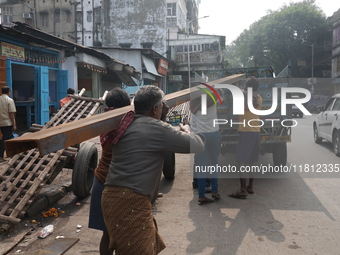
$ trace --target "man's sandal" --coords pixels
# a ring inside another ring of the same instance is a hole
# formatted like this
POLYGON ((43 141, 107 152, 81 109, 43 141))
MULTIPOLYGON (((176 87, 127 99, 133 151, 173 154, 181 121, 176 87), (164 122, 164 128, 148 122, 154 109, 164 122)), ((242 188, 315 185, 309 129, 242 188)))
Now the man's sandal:
POLYGON ((254 194, 253 188, 252 190, 248 185, 247 187, 247 192, 250 194, 254 194))
POLYGON ((229 193, 229 197, 240 199, 246 199, 246 197, 247 195, 242 194, 237 191, 237 192, 230 194, 229 193))
POLYGON ((205 199, 199 200, 198 199, 198 204, 201 205, 214 202, 215 201, 206 197, 203 198, 205 199))
POLYGON ((216 200, 220 199, 220 194, 216 192, 217 193, 212 193, 212 198, 214 198, 216 200))

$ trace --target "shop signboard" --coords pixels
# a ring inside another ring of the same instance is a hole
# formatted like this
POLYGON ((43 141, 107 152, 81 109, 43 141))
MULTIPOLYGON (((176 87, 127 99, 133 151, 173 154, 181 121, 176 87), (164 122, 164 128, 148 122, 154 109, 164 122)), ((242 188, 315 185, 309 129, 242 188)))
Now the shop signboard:
POLYGON ((3 42, 1 42, 1 55, 6 56, 6 58, 14 61, 21 62, 25 62, 25 49, 22 47, 15 45, 3 42))
POLYGON ((163 59, 160 59, 159 62, 158 68, 157 72, 162 75, 166 76, 168 71, 168 62, 163 59))
POLYGON ((182 75, 169 75, 169 81, 177 81, 181 82, 182 80, 182 75))

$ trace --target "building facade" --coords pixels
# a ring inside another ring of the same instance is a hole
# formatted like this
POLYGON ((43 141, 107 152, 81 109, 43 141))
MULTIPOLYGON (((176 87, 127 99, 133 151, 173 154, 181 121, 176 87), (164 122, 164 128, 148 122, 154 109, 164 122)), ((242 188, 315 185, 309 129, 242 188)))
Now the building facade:
POLYGON ((223 49, 225 49, 225 36, 208 35, 200 34, 196 34, 178 33, 176 40, 168 40, 168 59, 175 61, 175 67, 169 75, 169 90, 174 91, 185 88, 188 88, 189 83, 200 82, 205 82, 220 78, 215 75, 210 77, 211 72, 224 69, 223 49))
POLYGON ((29 128, 32 123, 35 123, 44 125, 50 118, 50 114, 59 108, 59 100, 67 95, 67 88, 72 88, 76 91, 86 88, 85 96, 97 98, 103 95, 105 90, 110 90, 114 87, 121 87, 123 83, 132 86, 136 86, 135 80, 140 80, 141 76, 139 72, 131 66, 121 61, 114 59, 107 55, 99 51, 70 42, 36 29, 24 23, 16 22, 11 28, 0 26, 0 87, 8 85, 12 90, 12 95, 18 110, 17 114, 18 118, 18 126, 25 126, 29 128))
MULTIPOLYGON (((202 71, 208 69, 219 69, 222 57, 221 51, 224 47, 221 39, 206 35, 197 37, 199 17, 199 0, 168 0, 164 1, 144 0, 91 0, 87 1, 73 0, 28 0, 11 5, 10 0, 1 4, 3 12, 2 20, 5 25, 10 26, 16 21, 24 22, 47 33, 84 46, 93 47, 114 57, 121 56, 121 60, 133 66, 140 64, 133 57, 135 53, 130 49, 136 49, 140 52, 144 50, 154 51, 152 55, 158 58, 151 58, 157 70, 161 58, 166 64, 167 68, 181 72, 185 72, 191 69, 195 71, 202 71), (188 33, 190 38, 189 48, 192 64, 190 69, 184 49, 176 53, 175 49, 188 43, 188 33), (119 49, 123 52, 117 55, 119 49), (206 45, 215 43, 211 47, 206 45), (201 38, 203 43, 198 43, 201 38), (219 52, 215 51, 217 46, 219 52)), ((145 71, 143 84, 157 84, 166 91, 174 91, 168 89, 167 83, 169 80, 167 76, 159 74, 151 75, 142 64, 140 72, 145 71)), ((150 60, 145 60, 147 66, 151 66, 150 60)), ((86 83, 86 79, 77 80, 86 83)))
POLYGON ((338 11, 333 14, 333 42, 332 61, 332 78, 340 78, 340 8, 338 11))
POLYGON ((122 1, 102 0, 103 16, 103 42, 102 47, 115 47, 119 46, 123 48, 141 48, 152 49, 162 56, 166 51, 166 13, 165 2, 161 1, 147 0, 128 0, 122 1))
POLYGON ((25 1, 18 1, 14 4, 9 1, 2 1, 1 5, 2 13, 2 25, 11 27, 15 21, 25 23, 35 28, 37 28, 49 34, 63 38, 71 41, 76 42, 75 11, 75 2, 68 0, 56 0, 52 1, 44 0, 39 1, 37 0, 27 0, 25 1))

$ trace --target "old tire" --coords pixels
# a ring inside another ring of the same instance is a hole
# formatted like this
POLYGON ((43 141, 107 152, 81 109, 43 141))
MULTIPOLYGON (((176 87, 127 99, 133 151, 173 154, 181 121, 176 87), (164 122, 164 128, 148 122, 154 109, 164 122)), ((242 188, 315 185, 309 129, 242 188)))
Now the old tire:
POLYGON ((174 179, 175 175, 175 153, 169 152, 167 152, 165 156, 163 168, 163 174, 166 179, 170 179, 170 180, 174 179))
POLYGON ((282 142, 284 143, 277 143, 272 146, 274 146, 273 151, 273 161, 275 166, 285 166, 287 163, 287 146, 286 142, 282 142))
POLYGON ((340 157, 340 130, 339 130, 335 132, 333 136, 333 150, 336 156, 340 157))
POLYGON ((314 126, 314 131, 313 136, 314 134, 314 139, 315 143, 320 144, 322 142, 322 138, 320 138, 318 134, 318 130, 315 124, 314 126))
POLYGON ((94 143, 89 142, 85 142, 81 144, 81 145, 77 155, 73 170, 72 177, 72 186, 74 195, 80 199, 84 198, 88 196, 92 187, 94 175, 94 171, 97 166, 98 162, 98 152, 96 147, 94 143))

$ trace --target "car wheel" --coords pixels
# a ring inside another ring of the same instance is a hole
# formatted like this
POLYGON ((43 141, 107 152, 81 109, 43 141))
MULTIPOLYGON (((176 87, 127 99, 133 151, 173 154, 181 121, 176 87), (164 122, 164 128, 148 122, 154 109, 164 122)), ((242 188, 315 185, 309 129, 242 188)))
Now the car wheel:
POLYGON ((338 129, 338 131, 334 133, 333 140, 333 150, 336 155, 336 156, 340 157, 340 132, 338 129))
POLYGON ((314 139, 315 143, 320 144, 322 142, 322 138, 320 138, 318 134, 318 130, 315 124, 314 127, 314 139))

